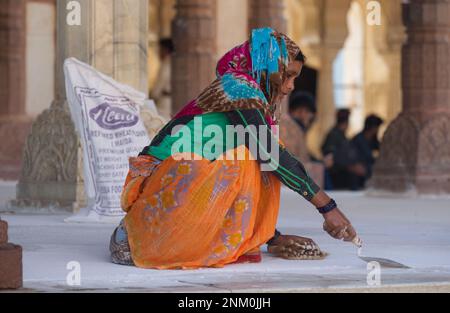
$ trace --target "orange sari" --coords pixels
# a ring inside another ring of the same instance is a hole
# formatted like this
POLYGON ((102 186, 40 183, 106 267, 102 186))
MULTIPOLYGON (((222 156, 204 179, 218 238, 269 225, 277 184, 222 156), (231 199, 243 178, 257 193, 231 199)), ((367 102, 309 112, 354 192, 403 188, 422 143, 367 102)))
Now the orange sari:
POLYGON ((280 200, 280 182, 272 173, 261 172, 259 162, 250 158, 250 153, 244 145, 233 150, 235 156, 239 149, 245 149, 245 160, 217 160, 213 162, 206 159, 195 160, 191 154, 176 155, 162 161, 150 156, 142 156, 130 159, 130 169, 122 195, 122 207, 127 213, 124 222, 127 232, 132 258, 136 266, 144 268, 163 269, 195 269, 203 267, 222 267, 227 264, 243 262, 259 262, 261 258, 259 249, 274 235, 280 200), (179 160, 179 156, 184 156, 185 160, 179 160))

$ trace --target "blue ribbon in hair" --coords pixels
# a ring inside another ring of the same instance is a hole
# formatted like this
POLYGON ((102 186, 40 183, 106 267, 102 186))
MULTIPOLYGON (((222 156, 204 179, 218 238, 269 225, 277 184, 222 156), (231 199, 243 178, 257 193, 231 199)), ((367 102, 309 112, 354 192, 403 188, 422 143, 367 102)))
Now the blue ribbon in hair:
POLYGON ((251 47, 252 69, 252 75, 260 85, 261 81, 262 73, 266 71, 268 93, 270 94, 269 82, 271 74, 274 73, 279 72, 279 59, 286 65, 288 61, 288 53, 286 43, 283 37, 281 40, 281 48, 274 34, 275 31, 271 28, 260 28, 252 31, 251 47))

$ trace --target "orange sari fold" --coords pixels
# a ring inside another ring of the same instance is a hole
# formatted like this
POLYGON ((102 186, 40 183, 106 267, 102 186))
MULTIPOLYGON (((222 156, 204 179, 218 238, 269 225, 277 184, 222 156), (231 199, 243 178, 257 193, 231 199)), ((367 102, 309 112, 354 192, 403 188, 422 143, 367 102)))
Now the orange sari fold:
MULTIPOLYGON (((278 215, 280 196, 280 182, 273 174, 261 171, 259 163, 250 158, 250 153, 245 147, 245 160, 217 160, 212 162, 190 154, 179 154, 162 161, 150 156, 142 156, 130 159, 130 170, 124 188, 121 201, 123 209, 127 212, 124 222, 128 235, 128 240, 133 260, 136 266, 144 268, 165 269, 195 269, 203 267, 222 267, 227 264, 249 261, 254 262, 260 261, 259 248, 273 236, 278 215)), ((237 156, 238 147, 232 152, 237 156)))

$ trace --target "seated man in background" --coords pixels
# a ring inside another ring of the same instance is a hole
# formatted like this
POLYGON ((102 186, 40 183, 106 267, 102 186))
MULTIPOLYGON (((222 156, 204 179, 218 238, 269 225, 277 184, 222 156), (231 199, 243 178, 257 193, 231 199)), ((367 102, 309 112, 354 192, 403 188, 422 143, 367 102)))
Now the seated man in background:
POLYGON ((280 138, 290 152, 299 160, 303 163, 311 176, 319 186, 323 186, 324 176, 324 167, 320 162, 316 162, 309 154, 307 143, 307 133, 314 122, 317 110, 314 96, 306 92, 299 91, 292 94, 289 101, 289 114, 283 115, 280 124, 280 138))
POLYGON ((355 150, 357 154, 358 162, 362 164, 365 168, 366 175, 361 177, 358 182, 358 188, 364 188, 366 182, 372 175, 372 170, 376 160, 375 155, 379 150, 380 144, 378 139, 378 135, 380 127, 384 122, 381 118, 376 115, 371 115, 366 118, 364 127, 363 131, 354 137, 351 142, 352 146, 355 150))
POLYGON ((348 144, 348 140, 346 136, 347 131, 349 126, 349 122, 351 111, 348 109, 341 109, 337 111, 336 120, 336 124, 328 133, 322 146, 322 154, 325 156, 332 154, 335 154, 337 150, 343 146, 348 144))
POLYGON ((357 152, 346 135, 349 126, 350 110, 346 109, 340 109, 337 113, 336 120, 336 124, 329 132, 322 146, 322 153, 325 158, 332 156, 333 161, 331 167, 327 167, 332 183, 332 189, 337 190, 360 190, 360 179, 366 176, 366 170, 362 163, 359 162, 357 152))

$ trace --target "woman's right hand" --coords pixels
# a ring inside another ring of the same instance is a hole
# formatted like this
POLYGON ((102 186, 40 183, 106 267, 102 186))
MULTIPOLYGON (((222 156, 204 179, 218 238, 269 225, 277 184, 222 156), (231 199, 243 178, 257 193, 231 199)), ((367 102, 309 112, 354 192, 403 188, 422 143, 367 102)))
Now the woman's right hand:
POLYGON ((332 237, 339 240, 343 240, 349 242, 353 241, 357 238, 357 234, 350 222, 341 211, 337 207, 331 211, 323 215, 325 220, 323 227, 324 230, 332 237))

